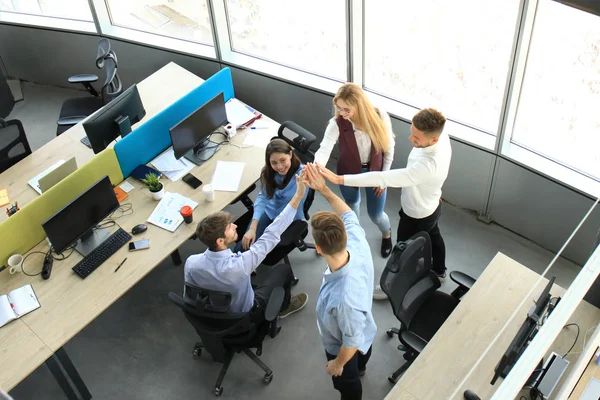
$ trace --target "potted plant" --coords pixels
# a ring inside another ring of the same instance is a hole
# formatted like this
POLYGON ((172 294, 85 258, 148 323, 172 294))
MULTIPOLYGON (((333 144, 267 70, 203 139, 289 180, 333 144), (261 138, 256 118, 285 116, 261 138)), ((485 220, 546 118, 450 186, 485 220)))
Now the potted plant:
POLYGON ((142 182, 146 185, 150 192, 153 199, 158 200, 162 199, 164 195, 164 186, 159 180, 158 176, 153 173, 148 173, 150 174, 146 174, 145 179, 142 179, 142 182))

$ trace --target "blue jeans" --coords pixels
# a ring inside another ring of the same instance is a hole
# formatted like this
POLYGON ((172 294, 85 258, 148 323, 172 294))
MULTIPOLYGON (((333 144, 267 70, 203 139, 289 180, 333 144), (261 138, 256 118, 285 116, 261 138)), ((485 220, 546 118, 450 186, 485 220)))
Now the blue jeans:
MULTIPOLYGON (((382 233, 390 233, 391 227, 388 215, 384 211, 387 194, 387 188, 380 197, 376 197, 372 187, 365 188, 368 214, 373 223, 377 226, 382 233)), ((361 201, 360 188, 345 186, 340 184, 340 191, 345 201, 348 205, 356 214, 360 219, 360 203, 361 201)), ((363 168, 363 172, 369 172, 367 168, 363 168)))
MULTIPOLYGON (((265 212, 260 218, 257 227, 255 241, 259 239, 259 237, 263 234, 266 229, 273 221, 268 217, 265 212)), ((243 238, 239 237, 233 251, 233 253, 247 251, 242 248, 242 239, 243 238)), ((247 232, 250 227, 252 219, 246 228, 245 232, 247 232)))

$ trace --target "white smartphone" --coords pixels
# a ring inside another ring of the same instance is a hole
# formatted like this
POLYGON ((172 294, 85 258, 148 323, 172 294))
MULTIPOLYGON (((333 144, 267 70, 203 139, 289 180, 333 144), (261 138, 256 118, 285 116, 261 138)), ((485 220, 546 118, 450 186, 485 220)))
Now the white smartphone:
POLYGON ((147 239, 146 240, 142 240, 131 242, 129 244, 129 251, 135 251, 139 250, 148 249, 150 246, 150 241, 151 240, 147 239))

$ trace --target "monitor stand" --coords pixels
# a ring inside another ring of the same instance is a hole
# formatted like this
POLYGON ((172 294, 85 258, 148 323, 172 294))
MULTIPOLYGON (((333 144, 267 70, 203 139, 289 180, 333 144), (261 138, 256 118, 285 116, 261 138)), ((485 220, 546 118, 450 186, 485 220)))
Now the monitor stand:
POLYGON ((206 161, 210 159, 221 147, 221 146, 210 141, 207 136, 207 138, 199 143, 186 153, 184 155, 185 158, 193 163, 198 166, 202 165, 206 161))
POLYGON ((122 138, 123 138, 127 135, 132 132, 131 123, 129 116, 120 116, 115 119, 115 123, 117 124, 122 138))
POLYGON ((95 228, 91 232, 84 235, 81 238, 77 243, 74 249, 84 257, 91 253, 94 249, 104 242, 112 234, 109 230, 105 228, 95 228))

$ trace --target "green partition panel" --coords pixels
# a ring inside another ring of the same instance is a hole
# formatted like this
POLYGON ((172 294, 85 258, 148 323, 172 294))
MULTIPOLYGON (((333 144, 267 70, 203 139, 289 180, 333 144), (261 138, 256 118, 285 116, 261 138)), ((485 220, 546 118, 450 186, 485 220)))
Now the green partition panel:
POLYGON ((0 265, 6 265, 9 256, 16 253, 23 254, 30 250, 43 240, 46 236, 41 224, 76 197, 105 175, 109 175, 113 187, 123 181, 123 177, 114 149, 106 149, 67 177, 25 206, 17 213, 0 223, 0 265))

